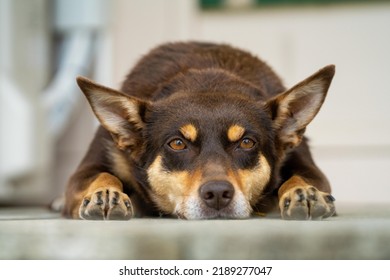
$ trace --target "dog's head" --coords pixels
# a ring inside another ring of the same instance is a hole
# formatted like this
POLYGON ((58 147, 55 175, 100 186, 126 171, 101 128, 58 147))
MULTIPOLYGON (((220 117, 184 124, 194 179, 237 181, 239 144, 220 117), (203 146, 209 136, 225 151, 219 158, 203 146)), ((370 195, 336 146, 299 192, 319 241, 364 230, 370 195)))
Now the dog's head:
POLYGON ((249 217, 257 203, 265 194, 273 190, 278 174, 278 167, 286 152, 300 144, 306 127, 318 112, 324 100, 334 74, 334 66, 327 66, 287 91, 268 99, 261 99, 253 86, 233 77, 217 71, 187 73, 160 90, 160 95, 155 100, 147 101, 128 96, 118 91, 104 87, 84 78, 78 78, 78 84, 85 94, 102 126, 110 132, 117 147, 127 155, 128 162, 136 165, 138 170, 144 170, 146 182, 142 182, 160 211, 189 219, 220 218, 244 218, 249 217))

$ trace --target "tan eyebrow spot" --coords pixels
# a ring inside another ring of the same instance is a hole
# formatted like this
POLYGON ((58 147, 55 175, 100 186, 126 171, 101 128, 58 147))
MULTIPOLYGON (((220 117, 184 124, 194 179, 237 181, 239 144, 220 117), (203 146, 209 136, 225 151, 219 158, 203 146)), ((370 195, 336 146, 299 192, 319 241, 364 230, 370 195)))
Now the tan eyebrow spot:
POLYGON ((196 128, 195 126, 191 124, 186 124, 188 125, 185 125, 180 128, 180 132, 182 133, 184 137, 192 142, 195 142, 198 133, 196 128))
POLYGON ((232 125, 228 130, 227 132, 228 140, 231 142, 235 142, 241 139, 245 132, 245 128, 241 127, 243 126, 236 125, 232 125))

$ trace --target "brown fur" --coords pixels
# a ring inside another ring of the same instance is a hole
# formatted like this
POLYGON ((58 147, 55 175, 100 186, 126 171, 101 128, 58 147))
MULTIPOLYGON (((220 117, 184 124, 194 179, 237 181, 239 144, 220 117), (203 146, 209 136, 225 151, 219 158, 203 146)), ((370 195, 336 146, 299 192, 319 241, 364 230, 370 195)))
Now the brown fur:
POLYGON ((73 218, 94 219, 130 219, 133 215, 140 216, 172 215, 188 219, 227 218, 246 218, 255 212, 267 212, 278 205, 283 219, 319 219, 331 216, 335 211, 328 181, 312 160, 304 135, 306 127, 318 112, 324 101, 334 73, 334 65, 324 68, 287 91, 279 79, 265 63, 248 53, 230 46, 191 42, 183 43, 165 44, 153 50, 138 63, 127 77, 120 91, 101 86, 85 78, 78 78, 78 84, 84 93, 101 124, 87 154, 70 180, 66 193, 65 215, 73 218))

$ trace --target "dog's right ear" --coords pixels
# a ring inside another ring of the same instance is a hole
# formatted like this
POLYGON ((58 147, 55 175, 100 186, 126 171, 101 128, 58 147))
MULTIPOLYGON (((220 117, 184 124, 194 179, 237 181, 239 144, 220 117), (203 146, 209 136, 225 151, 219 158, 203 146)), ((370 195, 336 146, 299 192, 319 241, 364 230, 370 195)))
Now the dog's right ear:
POLYGON ((93 111, 103 127, 110 132, 119 149, 124 150, 131 150, 135 145, 139 145, 140 132, 144 126, 144 114, 147 106, 147 102, 136 98, 127 96, 119 91, 100 85, 84 77, 77 77, 77 82, 80 88, 85 95, 93 111))

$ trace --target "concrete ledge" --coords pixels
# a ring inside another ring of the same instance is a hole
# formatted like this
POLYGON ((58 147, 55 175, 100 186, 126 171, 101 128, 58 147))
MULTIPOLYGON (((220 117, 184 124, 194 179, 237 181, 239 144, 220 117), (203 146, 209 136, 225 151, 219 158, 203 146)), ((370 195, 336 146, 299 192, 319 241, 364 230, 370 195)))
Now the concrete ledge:
POLYGON ((246 220, 227 220, 187 221, 171 219, 135 219, 127 222, 113 221, 87 221, 67 220, 42 209, 0 209, 0 259, 390 259, 390 205, 376 206, 338 207, 339 216, 322 221, 284 221, 274 217, 258 218, 246 220))

